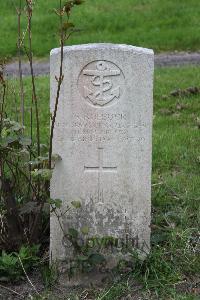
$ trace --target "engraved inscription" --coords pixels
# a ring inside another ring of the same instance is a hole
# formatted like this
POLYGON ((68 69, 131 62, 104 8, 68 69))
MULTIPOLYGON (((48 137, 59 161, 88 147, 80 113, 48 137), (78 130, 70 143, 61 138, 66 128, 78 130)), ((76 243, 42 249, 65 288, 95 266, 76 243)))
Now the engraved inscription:
POLYGON ((124 76, 122 72, 118 66, 111 62, 105 61, 94 61, 85 66, 80 74, 78 82, 79 89, 81 94, 90 105, 97 107, 101 107, 113 102, 118 99, 119 99, 123 92, 124 86, 124 76))
POLYGON ((65 120, 61 123, 61 122, 56 121, 56 127, 59 131, 62 137, 63 129, 64 127, 68 138, 73 142, 107 142, 116 141, 120 142, 131 141, 142 143, 145 142, 145 130, 149 127, 147 123, 140 120, 136 122, 135 121, 128 112, 125 111, 120 113, 87 113, 82 115, 77 113, 73 114, 72 123, 65 120))
POLYGON ((116 173, 117 171, 117 166, 105 166, 104 163, 103 148, 98 148, 98 164, 94 166, 84 166, 84 172, 88 172, 92 173, 96 172, 98 175, 98 198, 99 202, 102 202, 103 196, 103 191, 101 187, 101 177, 103 173, 116 173))

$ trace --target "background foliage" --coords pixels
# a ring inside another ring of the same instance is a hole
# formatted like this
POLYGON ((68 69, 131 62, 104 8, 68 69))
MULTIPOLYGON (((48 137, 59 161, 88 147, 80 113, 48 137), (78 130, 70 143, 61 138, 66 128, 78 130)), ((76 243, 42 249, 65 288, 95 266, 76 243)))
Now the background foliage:
MULTIPOLYGON (((74 44, 98 42, 105 42, 124 43, 152 48, 157 52, 163 51, 186 50, 192 51, 199 49, 200 45, 199 26, 200 4, 199 0, 166 0, 164 1, 156 0, 86 0, 84 5, 74 10, 72 20, 75 24, 79 24, 82 32, 75 35, 70 39, 70 44, 74 44)), ((39 0, 35 0, 33 23, 33 48, 34 56, 43 57, 48 57, 50 50, 58 45, 57 34, 57 20, 53 9, 58 6, 58 0, 52 0, 45 1, 39 0)), ((17 22, 16 13, 11 0, 0 0, 0 57, 12 57, 17 55, 15 42, 17 38, 16 31, 17 22)), ((17 0, 13 0, 16 4, 17 0)), ((25 29, 25 22, 23 24, 25 29)))

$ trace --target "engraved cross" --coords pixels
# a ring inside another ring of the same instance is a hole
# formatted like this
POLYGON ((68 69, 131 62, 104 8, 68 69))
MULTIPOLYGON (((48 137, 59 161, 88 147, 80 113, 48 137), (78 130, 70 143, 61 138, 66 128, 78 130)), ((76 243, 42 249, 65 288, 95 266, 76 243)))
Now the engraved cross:
POLYGON ((96 172, 100 173, 107 172, 115 172, 117 171, 117 167, 112 167, 104 166, 103 159, 103 148, 98 148, 98 166, 90 167, 84 166, 85 173, 86 172, 96 172))
POLYGON ((117 166, 111 167, 113 166, 104 166, 103 148, 98 148, 98 165, 92 167, 84 166, 84 172, 88 172, 92 173, 94 172, 98 173, 98 198, 99 202, 103 202, 103 188, 101 188, 101 174, 104 173, 117 173, 117 166))

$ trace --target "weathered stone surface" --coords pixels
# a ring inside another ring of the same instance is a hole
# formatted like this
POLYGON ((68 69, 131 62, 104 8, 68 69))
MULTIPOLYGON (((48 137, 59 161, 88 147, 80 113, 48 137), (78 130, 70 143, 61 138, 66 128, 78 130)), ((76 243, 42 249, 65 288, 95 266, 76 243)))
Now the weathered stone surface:
MULTIPOLYGON (((72 201, 80 200, 83 206, 79 209, 72 208, 69 213, 65 214, 61 221, 67 234, 69 226, 79 230, 84 226, 89 226, 89 236, 110 236, 118 238, 122 242, 128 239, 138 241, 138 247, 144 247, 148 251, 150 239, 151 175, 152 133, 152 107, 154 56, 152 50, 125 45, 101 44, 84 45, 64 47, 64 80, 61 90, 53 143, 53 152, 59 154, 63 159, 56 164, 51 182, 51 197, 63 200, 62 211, 65 212, 72 201)), ((57 219, 53 213, 51 219, 51 243, 50 247, 52 258, 63 260, 67 258, 70 252, 57 219)), ((57 87, 55 76, 59 77, 60 49, 53 49, 51 53, 51 109, 53 109, 57 87)))

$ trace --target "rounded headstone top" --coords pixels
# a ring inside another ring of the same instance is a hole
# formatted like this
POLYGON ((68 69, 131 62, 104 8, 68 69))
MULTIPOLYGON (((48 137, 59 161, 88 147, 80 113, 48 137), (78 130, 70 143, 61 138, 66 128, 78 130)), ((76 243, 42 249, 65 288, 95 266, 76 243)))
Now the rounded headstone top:
MULTIPOLYGON (((131 52, 149 55, 153 55, 154 53, 152 49, 145 48, 133 46, 131 45, 122 44, 102 43, 92 43, 88 44, 83 44, 79 45, 65 46, 64 49, 64 53, 73 51, 90 50, 114 50, 130 51, 131 52)), ((62 48, 55 48, 51 50, 50 55, 56 55, 60 53, 60 49, 62 48)))

